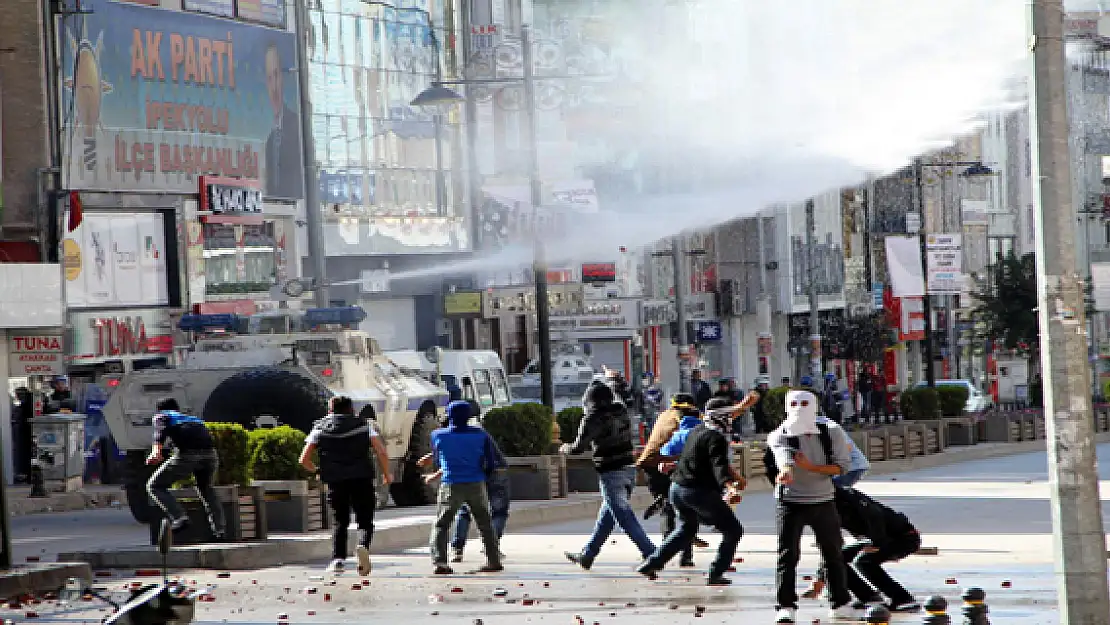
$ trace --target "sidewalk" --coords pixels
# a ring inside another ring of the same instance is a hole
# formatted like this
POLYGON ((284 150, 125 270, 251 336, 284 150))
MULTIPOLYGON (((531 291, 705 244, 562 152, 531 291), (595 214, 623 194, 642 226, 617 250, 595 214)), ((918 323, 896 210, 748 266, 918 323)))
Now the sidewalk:
POLYGON ((85 485, 81 491, 64 493, 50 493, 46 498, 30 498, 30 486, 21 484, 7 487, 8 506, 10 516, 17 517, 28 515, 114 507, 126 507, 126 496, 121 485, 85 485))

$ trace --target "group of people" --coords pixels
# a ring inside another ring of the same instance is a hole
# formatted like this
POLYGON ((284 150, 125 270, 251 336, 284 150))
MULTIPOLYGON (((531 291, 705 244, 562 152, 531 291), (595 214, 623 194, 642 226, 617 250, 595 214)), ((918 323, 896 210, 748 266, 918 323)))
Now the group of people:
MULTIPOLYGON (((583 399, 584 415, 574 441, 561 446, 562 454, 591 453, 603 500, 592 533, 582 549, 564 554, 569 561, 589 571, 615 528, 619 526, 640 551, 639 573, 652 580, 680 553, 679 567, 695 567, 693 548, 709 546, 697 536, 703 523, 721 534, 716 556, 709 566, 706 581, 709 586, 729 585, 726 575, 744 531, 734 509, 742 500, 747 480, 733 468, 731 441, 735 419, 760 402, 761 394, 754 390, 741 399, 720 393, 701 404, 695 395, 681 392, 672 397, 669 409, 659 414, 644 449, 636 454, 627 385, 617 373, 607 371, 607 379, 590 384, 583 399), (665 537, 657 546, 647 534, 630 502, 639 469, 645 472, 654 501, 643 518, 661 512, 665 537)), ((853 488, 870 467, 865 458, 838 423, 819 415, 819 398, 809 390, 791 390, 786 397, 786 419, 769 434, 764 462, 774 487, 778 550, 776 573, 777 623, 794 623, 798 604, 796 576, 803 528, 811 528, 822 556, 820 570, 804 598, 826 594, 833 618, 856 618, 855 610, 882 603, 895 612, 920 610, 912 595, 881 568, 919 550, 921 537, 908 518, 853 488), (844 546, 842 530, 861 540, 844 546)), ((486 562, 478 572, 503 571, 500 544, 509 515, 507 462, 491 436, 477 424, 473 402, 453 401, 447 407, 445 425, 431 434, 432 451, 417 464, 438 467, 424 479, 440 481, 435 522, 429 540, 434 575, 453 574, 450 564, 461 562, 471 519, 480 533, 486 562)), ((357 415, 349 397, 334 397, 328 415, 316 423, 299 458, 302 465, 325 481, 335 518, 331 571, 343 571, 348 553, 347 535, 352 512, 360 530, 355 555, 360 575, 369 574, 377 470, 386 484, 392 481, 386 449, 371 422, 357 415)), ((161 464, 147 487, 176 530, 189 523, 167 488, 176 481, 193 474, 214 535, 223 535, 223 519, 211 488, 218 462, 212 440, 201 420, 180 413, 176 400, 159 402, 150 464, 161 464), (171 439, 177 447, 173 457, 163 462, 163 445, 171 439)))

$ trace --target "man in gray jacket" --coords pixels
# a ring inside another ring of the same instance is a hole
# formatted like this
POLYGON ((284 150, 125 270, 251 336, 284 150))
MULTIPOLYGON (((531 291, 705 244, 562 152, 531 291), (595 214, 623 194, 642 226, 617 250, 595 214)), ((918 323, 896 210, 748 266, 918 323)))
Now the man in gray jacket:
POLYGON ((802 533, 807 525, 813 532, 827 568, 828 592, 831 604, 830 618, 855 620, 857 616, 851 608, 845 567, 841 553, 843 543, 832 477, 845 473, 851 467, 851 448, 847 434, 833 422, 818 424, 818 399, 814 393, 807 391, 790 391, 786 398, 786 418, 781 426, 769 434, 767 442, 773 454, 778 473, 775 479, 776 518, 778 537, 778 559, 776 572, 778 624, 795 623, 798 597, 795 585, 802 533))

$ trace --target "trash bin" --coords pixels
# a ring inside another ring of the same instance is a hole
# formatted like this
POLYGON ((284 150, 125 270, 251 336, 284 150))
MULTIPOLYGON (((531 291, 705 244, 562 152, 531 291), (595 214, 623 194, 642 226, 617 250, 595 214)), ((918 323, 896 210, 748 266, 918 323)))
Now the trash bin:
POLYGON ((80 490, 83 484, 82 476, 85 468, 84 445, 84 428, 86 416, 82 414, 70 413, 35 416, 31 421, 39 459, 47 486, 47 490, 69 492, 80 490))

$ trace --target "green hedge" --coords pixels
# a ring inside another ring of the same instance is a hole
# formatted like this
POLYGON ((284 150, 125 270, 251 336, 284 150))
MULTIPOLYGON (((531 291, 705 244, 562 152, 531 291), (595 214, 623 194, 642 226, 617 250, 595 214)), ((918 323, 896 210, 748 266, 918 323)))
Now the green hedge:
POLYGON ((969 395, 968 389, 964 386, 950 385, 941 385, 936 388, 938 395, 940 408, 942 416, 963 416, 969 395))
POLYGON ((938 418, 940 409, 940 396, 937 389, 926 387, 908 389, 902 392, 900 398, 900 404, 903 416, 907 419, 928 420, 938 418))
POLYGON ((250 484, 249 455, 248 449, 249 437, 247 431, 242 425, 231 423, 206 423, 208 428, 214 440, 219 459, 219 467, 216 477, 216 485, 221 486, 235 485, 246 486, 250 484))
POLYGON ((300 465, 299 460, 306 436, 302 431, 288 426, 282 426, 275 428, 257 429, 250 432, 248 441, 249 473, 252 480, 307 480, 311 475, 300 465))
POLYGON ((567 443, 572 442, 576 439, 580 426, 581 421, 584 416, 584 410, 580 407, 573 406, 562 409, 556 416, 556 421, 559 427, 559 434, 561 441, 567 443))
POLYGON ((535 403, 524 403, 490 410, 483 416, 482 425, 495 441, 506 456, 515 457, 546 455, 550 447, 554 430, 555 418, 551 411, 541 404, 535 403))

